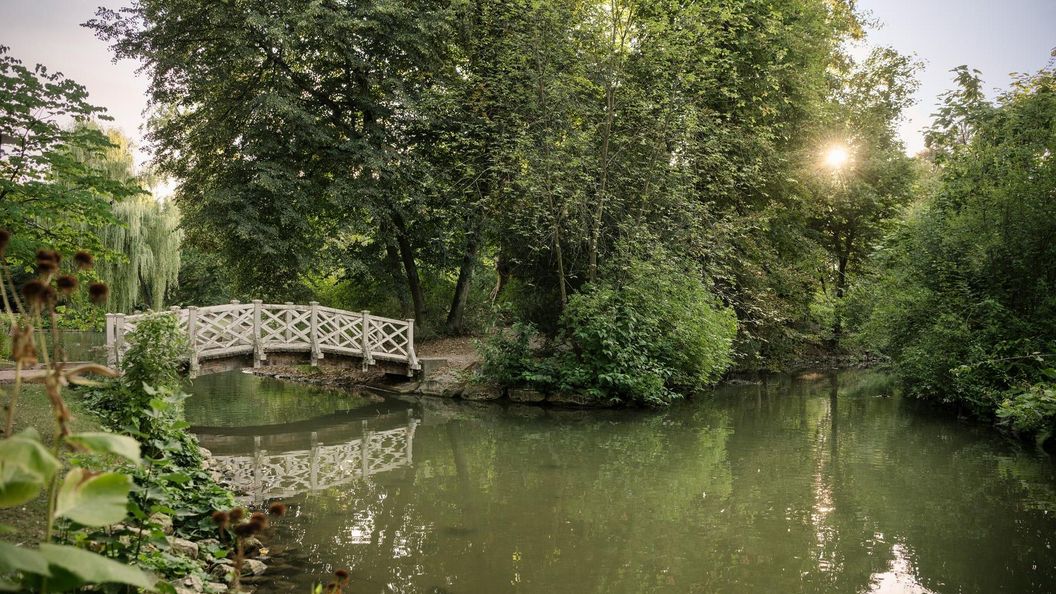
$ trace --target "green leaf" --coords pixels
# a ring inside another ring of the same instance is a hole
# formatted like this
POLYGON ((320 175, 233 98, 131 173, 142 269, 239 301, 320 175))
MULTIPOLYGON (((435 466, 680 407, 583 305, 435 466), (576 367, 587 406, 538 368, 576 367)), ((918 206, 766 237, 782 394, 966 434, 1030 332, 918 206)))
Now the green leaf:
POLYGON ((39 435, 34 431, 26 431, 12 437, 0 440, 0 507, 10 507, 22 504, 34 499, 43 487, 60 467, 60 463, 43 445, 39 440, 39 435))
POLYGON ((47 561, 38 551, 4 542, 0 542, 0 572, 19 572, 47 576, 51 576, 47 561))
POLYGON ((127 436, 103 432, 87 432, 72 435, 66 438, 66 441, 73 445, 94 453, 105 453, 120 456, 136 464, 140 464, 140 446, 136 440, 127 436))
POLYGON ((184 484, 191 481, 191 477, 185 473, 179 472, 174 472, 165 474, 159 477, 161 480, 177 484, 184 484))
POLYGON ((86 526, 104 526, 118 522, 126 516, 128 496, 132 486, 132 481, 128 476, 114 472, 92 474, 81 468, 74 468, 66 476, 58 494, 55 517, 65 517, 86 526))
POLYGON ((41 544, 40 552, 51 566, 52 574, 56 576, 56 589, 76 587, 83 584, 119 583, 154 591, 156 579, 136 568, 128 566, 98 554, 71 546, 50 544, 41 544))

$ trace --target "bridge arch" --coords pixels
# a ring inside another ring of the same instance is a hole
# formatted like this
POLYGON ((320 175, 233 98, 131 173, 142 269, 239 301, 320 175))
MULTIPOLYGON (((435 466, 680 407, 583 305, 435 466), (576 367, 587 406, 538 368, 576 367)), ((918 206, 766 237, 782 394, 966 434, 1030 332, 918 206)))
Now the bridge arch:
MULTIPOLYGON (((176 315, 190 345, 189 364, 191 376, 230 369, 287 363, 306 359, 313 367, 325 358, 341 361, 358 361, 364 371, 378 365, 386 371, 397 371, 410 376, 420 369, 414 343, 414 319, 403 320, 372 315, 369 311, 354 312, 322 306, 315 302, 305 305, 292 304, 266 304, 257 299, 247 304, 234 299, 229 304, 201 307, 172 307, 169 311, 176 315)), ((129 346, 128 336, 138 323, 151 314, 106 314, 106 336, 108 364, 117 367, 129 346)))

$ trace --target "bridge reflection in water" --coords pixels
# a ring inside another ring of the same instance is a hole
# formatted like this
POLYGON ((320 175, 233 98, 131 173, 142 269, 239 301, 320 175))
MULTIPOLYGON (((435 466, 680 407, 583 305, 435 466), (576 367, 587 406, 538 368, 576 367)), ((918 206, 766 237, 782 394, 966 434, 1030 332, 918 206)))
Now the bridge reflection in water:
POLYGON ((253 453, 237 455, 213 455, 217 470, 222 474, 223 480, 237 492, 245 494, 244 499, 255 503, 277 498, 285 498, 342 485, 380 473, 411 466, 413 461, 413 439, 418 421, 408 409, 406 425, 384 430, 372 430, 366 419, 361 422, 362 429, 358 438, 331 445, 321 444, 317 431, 310 432, 310 448, 272 453, 263 447, 262 435, 253 436, 253 453))

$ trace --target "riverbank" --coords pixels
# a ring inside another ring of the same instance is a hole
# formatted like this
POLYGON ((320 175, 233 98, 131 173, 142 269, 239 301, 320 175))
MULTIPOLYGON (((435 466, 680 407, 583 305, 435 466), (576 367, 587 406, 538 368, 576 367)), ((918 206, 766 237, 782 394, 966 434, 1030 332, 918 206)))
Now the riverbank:
POLYGON ((324 362, 319 365, 273 366, 245 370, 254 375, 324 387, 346 389, 364 388, 397 394, 425 396, 478 402, 501 401, 523 404, 597 409, 612 408, 613 404, 576 393, 545 393, 529 388, 509 388, 485 381, 478 372, 482 359, 474 344, 476 339, 459 337, 424 341, 416 348, 423 367, 421 374, 413 378, 387 374, 373 370, 364 371, 329 365, 324 362))
MULTIPOLYGON (((138 521, 130 517, 123 522, 98 530, 87 530, 82 546, 90 550, 116 552, 118 558, 135 558, 136 564, 157 575, 171 586, 177 594, 221 594, 229 590, 234 562, 231 558, 232 550, 198 528, 183 530, 173 520, 174 516, 185 516, 188 510, 174 509, 171 514, 156 512, 138 521)), ((11 529, 0 532, 0 540, 24 546, 41 542, 45 536, 48 505, 46 494, 42 494, 24 505, 0 509, 0 524, 11 529)), ((56 428, 50 402, 41 386, 31 384, 23 386, 12 422, 16 433, 32 428, 38 431, 44 444, 50 447, 54 444, 56 428)), ((72 415, 70 426, 74 433, 105 431, 103 420, 86 407, 78 390, 65 390, 64 397, 72 415)), ((242 583, 251 583, 267 570, 267 550, 257 538, 252 540, 242 570, 242 583)), ((202 449, 202 468, 215 483, 224 484, 223 478, 210 452, 202 449)))
MULTIPOLYGON (((395 394, 423 396, 478 402, 493 401, 535 405, 592 409, 613 408, 618 405, 573 393, 545 393, 527 388, 509 388, 487 382, 479 373, 482 358, 476 347, 476 338, 458 337, 427 340, 418 345, 418 355, 423 363, 423 371, 418 377, 408 378, 373 370, 363 371, 323 363, 319 365, 269 366, 245 371, 259 376, 335 389, 367 388, 395 394)), ((718 385, 758 384, 763 377, 778 374, 809 380, 821 379, 827 374, 840 370, 874 368, 886 362, 879 358, 858 354, 816 355, 799 359, 786 370, 755 369, 732 370, 718 385)))

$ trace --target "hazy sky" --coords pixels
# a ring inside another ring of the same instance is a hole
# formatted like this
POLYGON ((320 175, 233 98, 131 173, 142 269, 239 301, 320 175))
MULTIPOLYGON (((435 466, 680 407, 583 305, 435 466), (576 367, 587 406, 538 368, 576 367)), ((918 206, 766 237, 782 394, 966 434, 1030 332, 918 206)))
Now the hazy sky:
MULTIPOLYGON (((889 45, 904 53, 914 54, 925 63, 916 106, 909 111, 900 131, 911 154, 923 147, 921 129, 928 124, 939 94, 952 85, 949 70, 964 63, 981 71, 989 89, 1006 88, 1012 72, 1033 72, 1045 66, 1056 43, 1056 0, 859 0, 858 5, 882 25, 869 33, 869 44, 889 45)), ((145 100, 146 80, 135 73, 137 65, 126 61, 113 64, 107 47, 79 24, 91 18, 100 0, 0 0, 0 45, 11 46, 11 54, 29 64, 39 62, 87 86, 92 103, 106 107, 117 125, 140 144, 145 100)), ((140 149, 137 160, 143 162, 149 156, 140 149)))

